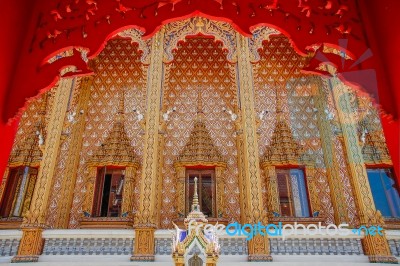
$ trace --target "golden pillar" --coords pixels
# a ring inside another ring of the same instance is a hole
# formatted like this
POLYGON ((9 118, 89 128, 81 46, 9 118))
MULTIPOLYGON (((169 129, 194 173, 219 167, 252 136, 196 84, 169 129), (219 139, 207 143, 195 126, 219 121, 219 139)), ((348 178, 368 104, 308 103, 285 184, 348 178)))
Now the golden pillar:
POLYGON ((150 261, 154 260, 154 231, 157 225, 157 218, 158 214, 156 208, 158 204, 157 195, 161 191, 157 191, 158 185, 157 183, 159 174, 159 141, 161 92, 163 73, 163 64, 162 60, 163 54, 164 30, 163 28, 152 38, 151 51, 151 58, 148 73, 149 77, 147 87, 147 106, 145 124, 143 163, 140 191, 140 196, 139 211, 135 219, 135 245, 133 255, 130 260, 137 261, 150 261))
POLYGON ((41 254, 43 245, 42 231, 46 226, 46 218, 54 171, 55 169, 65 114, 67 109, 69 93, 73 85, 73 81, 70 77, 69 79, 61 79, 55 93, 54 100, 47 127, 47 134, 44 145, 43 153, 43 157, 39 167, 39 172, 29 211, 28 210, 21 226, 23 234, 19 247, 17 255, 12 260, 12 262, 34 262, 38 261, 38 256, 41 254))
POLYGON ((125 170, 124 186, 123 193, 123 199, 121 209, 121 213, 131 213, 133 209, 134 203, 134 192, 136 176, 136 172, 138 168, 138 167, 137 163, 132 166, 127 166, 125 170))
MULTIPOLYGON (((346 153, 346 157, 351 176, 351 183, 354 193, 356 206, 359 214, 360 226, 383 226, 384 222, 380 212, 376 210, 364 162, 361 148, 359 142, 357 130, 357 114, 355 104, 356 97, 337 77, 328 80, 329 86, 332 91, 334 100, 338 114, 338 119, 341 126, 343 136, 343 140, 346 153)), ((385 234, 381 235, 377 234, 373 236, 369 235, 365 236, 362 241, 364 252, 369 258, 370 262, 377 263, 397 263, 397 260, 391 253, 385 234)))
POLYGON ((266 198, 267 208, 268 210, 273 211, 280 213, 279 197, 278 188, 277 178, 276 175, 275 166, 268 164, 264 163, 260 166, 263 168, 265 175, 266 198))
POLYGON ((85 118, 90 96, 90 88, 92 83, 93 77, 91 76, 82 78, 79 90, 79 98, 77 106, 77 114, 78 112, 77 121, 71 131, 71 135, 70 137, 71 141, 68 152, 67 158, 68 158, 61 186, 61 194, 58 210, 56 215, 55 228, 68 228, 70 212, 72 205, 75 185, 76 181, 80 155, 80 151, 82 147, 83 134, 85 127, 85 118))
POLYGON ((83 211, 87 211, 88 213, 92 213, 93 204, 95 189, 95 185, 97 176, 97 172, 98 170, 96 165, 89 164, 88 167, 88 178, 87 182, 85 186, 86 193, 83 205, 82 204, 82 209, 83 211))
POLYGON ((0 186, 0 201, 3 197, 3 195, 7 181, 7 180, 9 177, 9 172, 10 168, 7 166, 4 172, 3 178, 0 186))
POLYGON ((224 171, 226 167, 222 166, 216 166, 215 169, 216 189, 216 197, 217 217, 220 218, 224 217, 225 211, 225 205, 224 188, 225 190, 224 184, 223 171, 224 171))
POLYGON ((317 115, 317 123, 321 138, 321 143, 323 151, 323 155, 327 173, 328 181, 334 213, 335 224, 347 223, 349 220, 347 211, 349 206, 346 203, 344 196, 344 190, 343 183, 340 178, 339 173, 340 166, 336 157, 334 148, 335 142, 333 141, 335 138, 331 129, 332 128, 328 119, 326 119, 325 110, 327 110, 326 97, 324 97, 323 89, 321 83, 317 83, 314 99, 318 114, 317 115))
POLYGON ((176 203, 176 210, 180 218, 185 216, 185 167, 178 164, 174 164, 177 178, 177 191, 176 196, 177 194, 176 203))
MULTIPOLYGON (((252 71, 252 67, 249 56, 249 39, 237 33, 236 38, 237 42, 238 60, 238 77, 240 93, 240 107, 241 115, 239 129, 243 131, 239 137, 242 141, 239 152, 241 153, 240 161, 241 167, 240 176, 241 198, 244 202, 241 211, 245 211, 245 221, 254 224, 260 222, 266 224, 268 221, 264 208, 262 198, 259 154, 258 147, 256 121, 256 114, 254 108, 254 92, 252 71)), ((266 236, 257 235, 253 239, 249 241, 249 261, 272 261, 270 254, 269 242, 266 236)))

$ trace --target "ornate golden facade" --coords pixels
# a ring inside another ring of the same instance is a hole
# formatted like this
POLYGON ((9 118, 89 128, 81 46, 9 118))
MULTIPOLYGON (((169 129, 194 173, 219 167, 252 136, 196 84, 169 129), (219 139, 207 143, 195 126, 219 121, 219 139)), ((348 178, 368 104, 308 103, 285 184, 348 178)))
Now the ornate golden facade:
MULTIPOLYGON (((23 211, 23 236, 15 261, 35 261, 41 253, 43 229, 79 228, 84 220, 96 228, 96 220, 103 228, 109 226, 105 220, 85 217, 84 212, 91 214, 99 166, 122 167, 125 174, 122 205, 122 211, 127 217, 113 217, 114 221, 132 219, 129 226, 135 228, 135 241, 132 260, 155 260, 155 230, 172 228, 172 222, 185 213, 185 170, 195 167, 215 168, 216 188, 216 204, 220 220, 245 223, 276 221, 273 214, 279 212, 279 192, 276 169, 284 167, 302 167, 305 173, 310 213, 319 213, 319 217, 309 217, 308 221, 339 224, 347 223, 352 227, 378 225, 385 227, 385 221, 375 207, 366 169, 372 166, 391 166, 377 111, 367 96, 359 96, 335 78, 328 79, 300 73, 309 58, 296 54, 288 39, 275 30, 264 27, 255 29, 251 38, 239 34, 227 23, 197 17, 164 25, 150 40, 142 40, 140 30, 130 29, 120 33, 110 40, 98 57, 89 61, 96 75, 88 78, 64 79, 53 89, 30 103, 21 120, 7 170, 0 188, 0 195, 4 193, 11 169, 20 165, 38 168, 36 183, 28 209, 23 211), (197 118, 201 101, 201 119, 197 118)), ((384 235, 376 238, 368 236, 363 239, 364 252, 372 262, 395 262, 384 235)), ((248 255, 250 261, 272 261, 270 242, 267 237, 257 236, 248 242, 248 255)), ((5 223, 8 218, 2 218, 0 226, 12 228, 12 222, 5 223)), ((297 219, 285 219, 290 223, 297 219)))

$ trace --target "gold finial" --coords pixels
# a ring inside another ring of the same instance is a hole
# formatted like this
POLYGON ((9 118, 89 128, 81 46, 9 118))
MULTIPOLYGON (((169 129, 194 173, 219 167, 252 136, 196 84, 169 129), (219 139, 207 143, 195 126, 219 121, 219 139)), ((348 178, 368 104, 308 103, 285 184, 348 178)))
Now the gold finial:
POLYGON ((197 194, 197 177, 194 177, 194 183, 195 181, 194 188, 194 193, 193 198, 192 211, 199 211, 198 192, 197 194))

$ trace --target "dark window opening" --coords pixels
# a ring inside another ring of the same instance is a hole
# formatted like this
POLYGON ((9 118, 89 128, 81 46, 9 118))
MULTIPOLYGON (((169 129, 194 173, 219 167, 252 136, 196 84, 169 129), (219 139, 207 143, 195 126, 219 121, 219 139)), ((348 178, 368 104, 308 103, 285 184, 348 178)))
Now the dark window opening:
POLYGON ((94 209, 93 207, 94 212, 93 217, 117 217, 121 216, 122 200, 123 195, 124 177, 124 169, 112 168, 103 167, 98 169, 98 171, 95 188, 94 209))

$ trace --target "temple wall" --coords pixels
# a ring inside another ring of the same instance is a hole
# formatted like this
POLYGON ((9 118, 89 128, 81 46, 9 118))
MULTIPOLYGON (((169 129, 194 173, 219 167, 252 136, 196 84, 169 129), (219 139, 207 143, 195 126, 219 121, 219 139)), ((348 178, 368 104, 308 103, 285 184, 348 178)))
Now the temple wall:
POLYGON ((170 63, 165 65, 165 76, 163 98, 163 109, 167 110, 176 107, 176 112, 172 113, 166 128, 163 173, 163 191, 164 195, 161 211, 161 225, 163 229, 171 226, 170 221, 178 216, 175 210, 175 198, 180 193, 185 193, 185 191, 177 191, 176 173, 173 164, 187 142, 193 126, 199 101, 198 96, 201 92, 201 100, 204 116, 204 121, 217 148, 226 161, 228 168, 223 172, 225 201, 225 212, 228 220, 238 220, 240 214, 239 201, 237 153, 236 141, 234 137, 235 126, 228 113, 223 111, 223 108, 235 111, 237 107, 237 87, 235 83, 235 65, 226 60, 228 51, 222 49, 221 42, 215 42, 213 38, 187 38, 184 42, 180 42, 177 49, 173 51, 174 60, 170 63))
MULTIPOLYGON (((162 167, 162 183, 161 228, 170 228, 172 219, 177 218, 176 200, 177 194, 185 192, 177 190, 176 174, 172 163, 181 152, 188 139, 195 116, 199 90, 205 116, 205 123, 219 151, 225 158, 228 165, 227 170, 223 172, 226 216, 230 220, 239 220, 240 214, 239 202, 237 149, 235 136, 235 126, 228 113, 222 109, 238 112, 237 76, 235 64, 227 60, 228 50, 224 49, 222 43, 208 37, 203 38, 191 37, 180 43, 172 53, 174 59, 169 63, 164 63, 164 76, 161 109, 163 113, 175 107, 177 111, 170 115, 166 125, 164 155, 164 161, 162 167)), ((308 180, 313 184, 310 190, 310 201, 317 201, 329 224, 334 221, 334 216, 327 173, 323 155, 324 151, 321 143, 322 133, 317 122, 317 115, 322 117, 325 110, 313 111, 318 107, 315 102, 317 97, 322 97, 329 111, 336 115, 336 110, 329 87, 319 78, 301 74, 300 69, 307 63, 306 58, 298 56, 285 36, 271 37, 270 42, 264 42, 260 54, 260 61, 253 63, 255 94, 255 109, 257 114, 268 109, 268 114, 261 120, 258 128, 259 134, 259 153, 261 157, 270 143, 276 120, 276 96, 275 87, 285 88, 286 94, 282 94, 284 115, 295 139, 313 159, 315 174, 308 180)), ((90 61, 96 74, 91 85, 87 112, 80 114, 77 108, 82 84, 81 79, 75 79, 74 89, 70 94, 67 114, 75 114, 75 119, 85 119, 85 125, 82 134, 82 146, 79 150, 79 166, 76 170, 76 182, 74 186, 73 203, 70 213, 69 228, 76 228, 82 211, 88 177, 87 160, 95 153, 109 133, 115 119, 122 88, 124 89, 125 129, 140 163, 142 162, 143 144, 142 137, 144 132, 133 110, 137 109, 143 115, 146 111, 147 66, 141 62, 142 52, 138 51, 138 44, 122 39, 116 39, 110 41, 97 58, 90 61)), ((60 204, 63 178, 65 179, 73 125, 66 115, 48 211, 47 221, 50 226, 56 227, 58 213, 67 211, 66 207, 60 204)), ((371 136, 366 144, 380 149, 381 159, 368 162, 372 164, 390 163, 377 110, 367 96, 356 96, 358 121, 366 127, 371 136)), ((357 224, 358 220, 343 143, 340 137, 333 138, 334 155, 338 163, 337 172, 344 187, 344 196, 350 224, 357 224)), ((13 148, 14 152, 34 130, 35 125, 40 119, 40 108, 51 110, 55 88, 47 93, 47 103, 43 106, 44 96, 32 101, 22 116, 13 148)), ((139 191, 139 182, 135 186, 134 211, 138 209, 139 191)), ((136 177, 140 179, 142 170, 139 168, 136 177)), ((48 110, 44 115, 45 125, 48 119, 48 110)), ((267 195, 263 188, 265 205, 267 195)))

